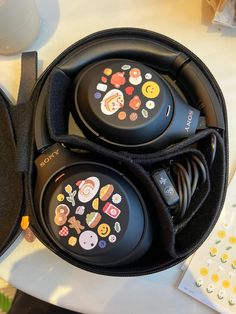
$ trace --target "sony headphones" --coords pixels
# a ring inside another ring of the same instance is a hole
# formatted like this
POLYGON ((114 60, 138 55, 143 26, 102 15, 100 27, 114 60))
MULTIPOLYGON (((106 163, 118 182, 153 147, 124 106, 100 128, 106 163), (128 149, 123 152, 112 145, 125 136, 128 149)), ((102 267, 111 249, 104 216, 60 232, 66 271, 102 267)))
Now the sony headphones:
MULTIPOLYGON (((180 45, 173 41, 171 46, 163 35, 139 29, 113 29, 94 34, 82 40, 68 49, 65 54, 48 70, 42 83, 35 114, 35 139, 38 155, 35 161, 37 176, 34 199, 37 217, 43 230, 58 249, 65 252, 74 259, 88 264, 102 266, 116 266, 125 265, 137 260, 147 253, 151 245, 154 231, 149 213, 147 196, 142 191, 141 184, 121 165, 88 152, 75 152, 65 147, 64 143, 56 143, 51 140, 52 130, 48 125, 48 98, 52 84, 53 76, 58 73, 65 78, 65 84, 57 83, 58 92, 62 93, 58 106, 62 104, 66 113, 65 117, 56 114, 52 119, 58 119, 61 125, 71 111, 75 121, 88 139, 109 150, 142 153, 152 152, 177 142, 186 137, 191 137, 200 127, 203 116, 207 127, 215 129, 219 132, 225 128, 223 114, 218 98, 210 82, 196 62, 191 52, 184 54, 180 45)), ((174 184, 165 173, 155 171, 152 175, 153 181, 160 190, 159 179, 165 176, 174 192, 167 203, 172 205, 179 201, 174 184)), ((205 177, 201 162, 195 155, 193 163, 199 167, 205 177)))

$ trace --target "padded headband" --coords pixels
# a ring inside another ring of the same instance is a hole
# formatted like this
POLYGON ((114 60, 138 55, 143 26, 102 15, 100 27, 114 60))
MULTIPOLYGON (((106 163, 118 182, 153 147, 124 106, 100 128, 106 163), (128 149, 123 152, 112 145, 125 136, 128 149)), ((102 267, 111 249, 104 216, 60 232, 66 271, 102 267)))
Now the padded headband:
POLYGON ((224 130, 225 126, 222 109, 218 98, 209 79, 202 71, 205 66, 198 58, 185 48, 173 40, 159 34, 139 29, 127 29, 123 28, 108 30, 96 33, 83 39, 66 50, 49 68, 46 72, 47 77, 42 86, 37 105, 35 117, 35 136, 37 149, 41 150, 51 144, 47 129, 45 104, 48 93, 51 72, 55 67, 63 72, 65 76, 66 85, 69 85, 68 80, 72 79, 85 67, 91 64, 105 59, 122 58, 129 59, 143 63, 153 68, 159 72, 169 75, 172 79, 176 81, 185 96, 189 101, 192 106, 202 110, 206 118, 206 126, 224 130), (196 64, 194 60, 198 60, 201 65, 201 70, 196 64))

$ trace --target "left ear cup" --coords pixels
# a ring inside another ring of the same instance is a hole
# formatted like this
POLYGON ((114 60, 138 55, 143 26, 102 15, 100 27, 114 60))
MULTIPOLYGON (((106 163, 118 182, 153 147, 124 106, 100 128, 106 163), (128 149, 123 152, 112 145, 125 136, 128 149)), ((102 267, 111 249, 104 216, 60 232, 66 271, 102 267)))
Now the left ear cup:
POLYGON ((49 175, 37 179, 43 181, 37 183, 35 204, 39 204, 37 211, 42 225, 49 238, 62 250, 74 258, 89 264, 105 266, 110 266, 126 264, 136 260, 146 253, 152 243, 151 226, 144 202, 138 190, 126 176, 110 167, 95 161, 87 156, 80 157, 55 144, 37 162, 38 166, 46 169, 48 164, 51 168, 49 175), (62 160, 67 160, 67 164, 63 164, 62 160), (57 164, 57 171, 52 164, 57 164))

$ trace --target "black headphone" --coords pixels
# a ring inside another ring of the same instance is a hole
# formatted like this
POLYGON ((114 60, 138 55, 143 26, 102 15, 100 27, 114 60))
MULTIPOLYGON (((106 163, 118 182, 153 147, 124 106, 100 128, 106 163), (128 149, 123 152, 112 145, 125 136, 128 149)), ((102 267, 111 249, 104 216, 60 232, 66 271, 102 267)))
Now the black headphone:
MULTIPOLYGON (((35 191, 35 203, 36 211, 42 227, 48 236, 60 250, 64 251, 73 258, 92 265, 115 266, 126 264, 137 260, 147 252, 151 245, 153 235, 151 223, 147 208, 147 201, 135 179, 120 166, 88 153, 77 154, 58 143, 53 143, 49 136, 46 109, 47 98, 50 93, 51 83, 58 73, 66 78, 63 84, 58 83, 56 87, 63 89, 63 106, 67 107, 66 118, 70 110, 75 120, 86 136, 115 150, 138 151, 152 151, 174 143, 195 133, 198 127, 201 114, 206 119, 206 126, 220 131, 225 129, 223 114, 218 98, 202 67, 196 65, 197 57, 177 43, 158 34, 140 29, 113 29, 93 34, 68 49, 58 61, 45 73, 37 103, 35 115, 35 138, 37 149, 40 154, 35 161, 37 169, 37 179, 35 191)), ((60 120, 62 124, 64 117, 56 116, 60 120)), ((159 178, 155 172, 154 179, 159 178)))

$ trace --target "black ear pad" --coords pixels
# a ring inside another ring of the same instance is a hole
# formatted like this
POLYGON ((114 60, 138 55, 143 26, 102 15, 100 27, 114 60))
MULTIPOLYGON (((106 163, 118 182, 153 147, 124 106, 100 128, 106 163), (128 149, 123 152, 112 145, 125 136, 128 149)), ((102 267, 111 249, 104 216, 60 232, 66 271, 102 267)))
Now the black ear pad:
POLYGON ((139 192, 132 182, 122 173, 114 169, 86 156, 80 157, 63 148, 59 144, 55 144, 35 161, 39 171, 39 175, 35 192, 36 198, 37 213, 45 231, 50 239, 62 250, 74 258, 89 264, 105 266, 117 266, 129 263, 143 256, 152 244, 151 227, 144 202, 139 192))
POLYGON ((113 146, 121 148, 142 150, 159 149, 172 143, 176 142, 180 139, 193 135, 197 129, 200 112, 191 106, 173 89, 169 85, 158 73, 151 68, 140 63, 125 59, 109 59, 88 66, 79 73, 74 80, 74 87, 71 92, 73 96, 71 103, 71 107, 73 115, 78 124, 83 130, 86 135, 89 131, 88 137, 92 135, 94 140, 109 144, 113 146))

